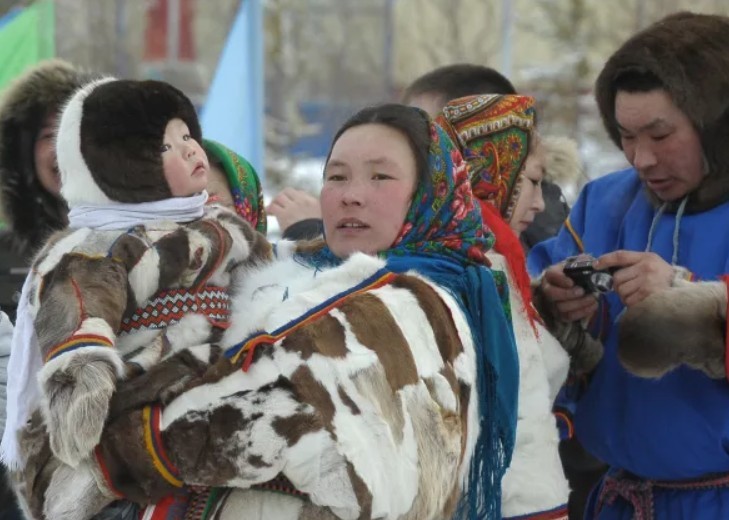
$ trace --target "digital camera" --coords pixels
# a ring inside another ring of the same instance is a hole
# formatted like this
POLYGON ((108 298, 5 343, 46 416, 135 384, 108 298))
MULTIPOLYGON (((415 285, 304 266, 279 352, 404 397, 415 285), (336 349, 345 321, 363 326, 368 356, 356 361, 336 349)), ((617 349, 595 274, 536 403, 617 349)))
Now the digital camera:
POLYGON ((567 259, 563 269, 564 274, 570 278, 576 285, 582 288, 588 293, 605 293, 611 291, 613 287, 613 274, 616 269, 600 270, 595 270, 594 265, 597 259, 589 255, 582 255, 573 257, 567 259))

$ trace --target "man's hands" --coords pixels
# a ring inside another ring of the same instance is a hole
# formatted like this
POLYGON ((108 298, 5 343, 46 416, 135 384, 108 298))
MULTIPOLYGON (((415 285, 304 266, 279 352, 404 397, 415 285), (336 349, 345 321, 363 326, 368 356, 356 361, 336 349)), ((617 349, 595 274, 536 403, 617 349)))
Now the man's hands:
POLYGON ((586 294, 584 290, 576 285, 563 271, 564 263, 560 263, 551 266, 545 271, 540 284, 541 290, 546 299, 551 302, 557 318, 564 322, 572 322, 591 317, 597 309, 598 305, 596 298, 590 294, 586 294))
POLYGON ((266 208, 266 212, 276 218, 282 232, 295 223, 304 219, 317 218, 321 218, 321 211, 319 201, 317 198, 305 192, 291 188, 284 188, 271 202, 266 208))
POLYGON ((614 289, 627 308, 638 303, 651 295, 671 287, 674 274, 672 266, 655 253, 619 250, 601 256, 595 265, 596 269, 618 268, 613 277, 614 289))

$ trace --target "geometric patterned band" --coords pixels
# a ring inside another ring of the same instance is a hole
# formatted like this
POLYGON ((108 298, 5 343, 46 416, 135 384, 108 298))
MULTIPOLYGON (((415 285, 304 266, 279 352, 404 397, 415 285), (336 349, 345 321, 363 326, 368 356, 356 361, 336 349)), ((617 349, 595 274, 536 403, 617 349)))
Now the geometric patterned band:
POLYGON ((176 324, 184 316, 189 313, 203 314, 207 316, 209 321, 215 325, 226 325, 230 316, 228 288, 215 286, 204 286, 199 291, 195 292, 182 288, 162 291, 154 298, 148 301, 147 305, 136 309, 130 316, 122 320, 119 336, 135 331, 144 330, 157 330, 176 324))

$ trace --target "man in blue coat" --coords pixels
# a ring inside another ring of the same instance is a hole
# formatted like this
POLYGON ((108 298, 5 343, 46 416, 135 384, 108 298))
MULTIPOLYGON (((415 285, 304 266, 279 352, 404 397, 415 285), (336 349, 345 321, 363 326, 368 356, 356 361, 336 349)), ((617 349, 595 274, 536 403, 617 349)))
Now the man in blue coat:
POLYGON ((586 185, 558 236, 532 248, 528 263, 532 275, 542 274, 536 297, 552 321, 584 321, 587 332, 602 340, 605 353, 595 367, 562 394, 573 410, 575 434, 588 450, 612 467, 593 494, 586 518, 615 519, 729 519, 729 386, 725 371, 715 369, 725 356, 726 291, 705 290, 706 283, 729 273, 729 20, 725 17, 679 13, 663 19, 627 40, 607 61, 596 83, 596 99, 607 131, 616 145, 622 149, 632 168, 605 176, 586 185), (595 268, 613 271, 613 291, 595 298, 563 273, 563 260, 583 252, 598 258, 595 268), (687 319, 669 335, 665 316, 688 316, 703 308, 703 319, 687 319), (692 300, 677 301, 672 295, 692 295, 692 300))

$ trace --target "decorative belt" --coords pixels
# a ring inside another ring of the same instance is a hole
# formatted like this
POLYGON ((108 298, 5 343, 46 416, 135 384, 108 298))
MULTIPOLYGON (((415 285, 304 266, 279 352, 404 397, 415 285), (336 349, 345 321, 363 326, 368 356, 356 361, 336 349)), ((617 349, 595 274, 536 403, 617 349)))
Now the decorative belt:
POLYGON ((177 323, 188 313, 204 314, 213 325, 223 327, 227 326, 230 314, 229 298, 227 288, 216 286, 205 286, 196 291, 185 289, 174 289, 160 292, 143 307, 138 308, 128 317, 123 319, 119 330, 121 335, 141 330, 155 330, 164 328, 177 323))
POLYGON ((596 514, 597 515, 604 505, 612 505, 615 501, 619 497, 630 503, 634 509, 634 520, 653 520, 655 516, 653 494, 653 489, 680 490, 700 490, 729 487, 729 474, 712 475, 696 479, 673 481, 649 480, 641 478, 621 470, 612 475, 605 476, 598 496, 596 514))
POLYGON ((503 518, 505 520, 568 520, 568 506, 565 504, 549 510, 521 515, 514 517, 503 518))
MULTIPOLYGON (((180 494, 169 496, 154 505, 147 506, 140 516, 140 520, 209 520, 213 517, 217 517, 216 513, 229 497, 231 489, 219 488, 189 487, 180 494)), ((276 478, 263 484, 252 486, 250 490, 263 491, 270 491, 289 495, 308 500, 308 495, 297 490, 285 476, 280 474, 276 478)))
POLYGON ((292 495, 301 498, 308 498, 308 494, 300 491, 291 483, 289 479, 282 474, 280 474, 276 477, 268 482, 252 486, 251 489, 256 490, 271 491, 283 494, 292 495))

